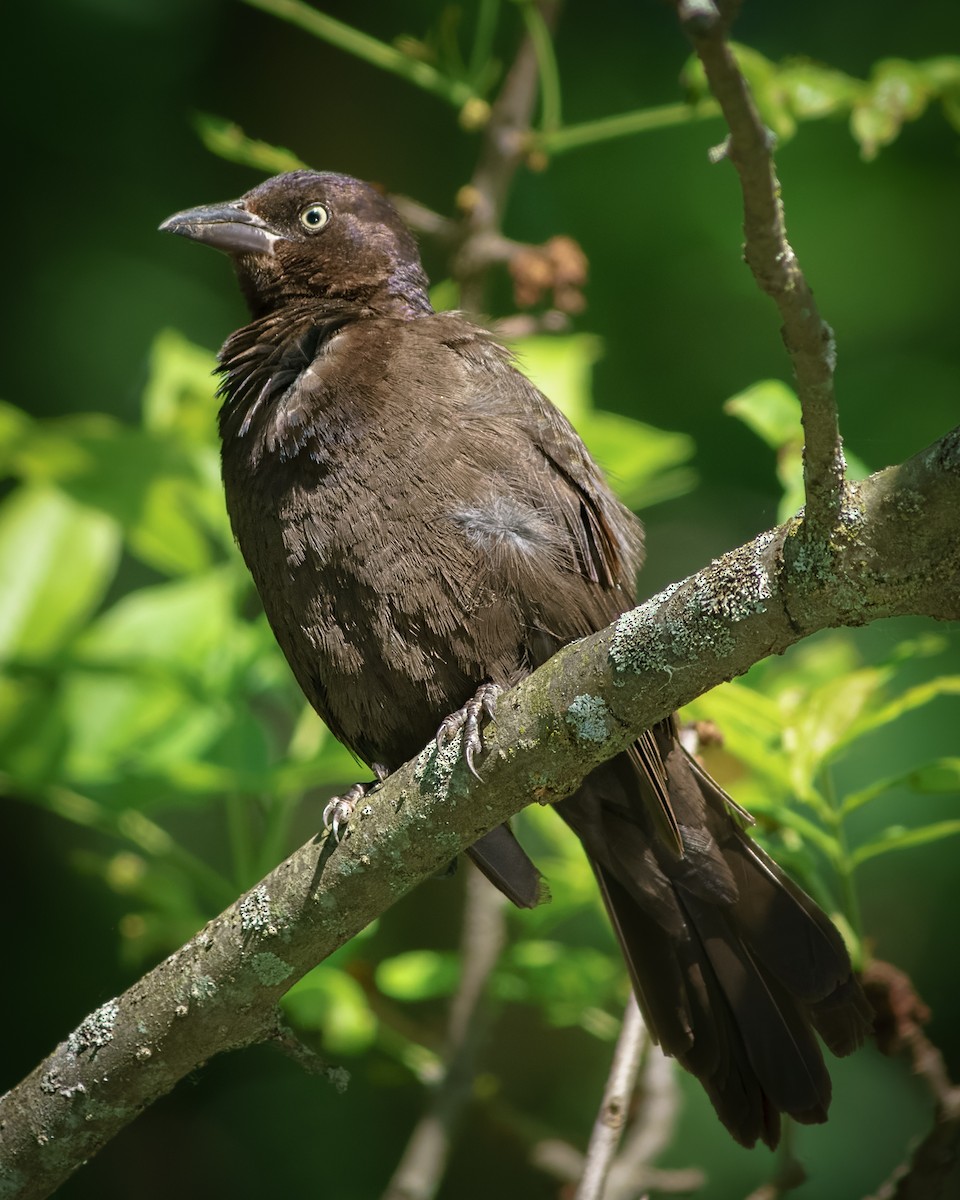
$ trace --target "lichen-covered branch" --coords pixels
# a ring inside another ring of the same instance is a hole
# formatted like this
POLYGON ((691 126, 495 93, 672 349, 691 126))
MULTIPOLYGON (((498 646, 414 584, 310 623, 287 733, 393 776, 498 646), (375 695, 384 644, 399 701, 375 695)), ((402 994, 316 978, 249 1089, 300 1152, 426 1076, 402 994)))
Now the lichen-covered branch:
POLYGON ((794 368, 804 424, 805 538, 812 543, 828 541, 840 518, 845 468, 834 391, 835 347, 833 331, 820 315, 814 297, 787 237, 782 201, 772 153, 773 136, 762 121, 727 39, 727 16, 710 0, 677 0, 681 24, 693 45, 730 131, 722 152, 736 167, 742 190, 744 209, 745 259, 760 287, 776 302, 782 321, 782 335, 794 368))
POLYGON ((797 520, 763 534, 620 618, 613 626, 566 648, 501 699, 476 780, 460 761, 458 745, 431 746, 388 779, 341 845, 319 836, 297 851, 186 944, 123 994, 92 1013, 30 1076, 0 1099, 0 1199, 36 1200, 47 1195, 141 1111, 215 1053, 270 1037, 276 1028, 275 1003, 294 982, 464 848, 534 799, 547 803, 570 794, 593 766, 631 744, 638 732, 716 684, 823 628, 905 614, 960 619, 960 427, 915 457, 847 489, 831 570, 783 552, 800 527, 797 520))

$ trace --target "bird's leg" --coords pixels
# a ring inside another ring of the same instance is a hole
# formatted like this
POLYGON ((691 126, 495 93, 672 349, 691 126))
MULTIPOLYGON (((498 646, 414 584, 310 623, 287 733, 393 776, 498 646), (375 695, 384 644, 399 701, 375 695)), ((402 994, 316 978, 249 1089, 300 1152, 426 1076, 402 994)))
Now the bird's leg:
POLYGON ((375 780, 368 782, 358 782, 341 795, 332 797, 325 807, 322 816, 324 829, 331 831, 335 841, 339 842, 358 804, 384 781, 390 772, 379 763, 372 763, 372 769, 376 776, 375 780))
POLYGON ((480 726, 481 719, 484 715, 489 719, 495 719, 497 701, 503 689, 493 682, 486 682, 480 686, 474 696, 465 703, 461 708, 444 719, 437 732, 436 743, 440 750, 463 730, 463 754, 468 768, 474 776, 480 777, 473 764, 474 757, 484 749, 480 726))

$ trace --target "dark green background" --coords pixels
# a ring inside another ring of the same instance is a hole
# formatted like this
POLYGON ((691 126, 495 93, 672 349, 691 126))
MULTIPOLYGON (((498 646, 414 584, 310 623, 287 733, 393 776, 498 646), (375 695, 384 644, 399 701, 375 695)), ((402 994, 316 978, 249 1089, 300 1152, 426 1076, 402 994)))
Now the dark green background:
MULTIPOLYGON (((0 396, 41 415, 102 409, 135 420, 152 337, 167 325, 214 349, 244 316, 226 263, 154 232, 159 221, 175 209, 234 196, 257 182, 258 174, 211 157, 190 129, 192 111, 214 111, 317 165, 372 178, 448 213, 478 149, 443 104, 241 4, 210 0, 58 0, 5 16, 7 153, 2 198, 4 314, 0 396)), ((740 261, 739 191, 730 165, 707 166, 706 150, 723 132, 713 121, 571 152, 539 174, 520 173, 506 218, 507 233, 536 242, 560 232, 577 238, 591 261, 590 305, 575 325, 603 335, 607 353, 596 374, 596 403, 696 437, 701 485, 693 494, 648 513, 647 594, 774 522, 778 495, 770 452, 720 409, 724 398, 762 377, 789 377, 773 310, 740 261)), ((838 393, 846 442, 873 469, 901 460, 956 424, 960 410, 957 316, 960 192, 957 134, 933 111, 866 165, 842 121, 807 124, 778 155, 791 237, 839 343, 838 393)), ((392 1061, 351 1063, 355 1082, 344 1099, 263 1049, 217 1061, 144 1116, 62 1190, 67 1197, 323 1194, 340 1199, 378 1195, 404 1143, 420 1092, 392 1061)), ((131 982, 115 956, 121 903, 70 869, 78 835, 40 812, 6 802, 0 810, 6 958, 0 1086, 12 1084, 86 1013, 131 982)), ((567 3, 556 41, 568 121, 680 99, 677 76, 688 51, 667 5, 595 0, 567 3)), ((910 971, 935 1013, 932 1032, 959 1076, 956 843, 870 863, 862 874, 865 921, 880 954, 910 971)), ((878 57, 960 53, 960 9, 941 2, 747 2, 736 35, 772 59, 801 53, 862 76, 878 57)), ((834 1073, 846 1122, 805 1134, 800 1146, 822 1173, 799 1196, 854 1196, 880 1181, 925 1122, 926 1100, 895 1065, 866 1054, 834 1073)), ((605 1073, 604 1049, 575 1031, 544 1032, 532 1010, 509 1011, 483 1064, 515 1078, 511 1101, 575 1140, 584 1138, 605 1073)), ((443 1196, 551 1196, 557 1186, 525 1167, 521 1147, 488 1114, 472 1113, 443 1196)), ((942 701, 867 746, 843 770, 864 781, 958 749, 957 701, 942 701)), ((711 1164, 713 1197, 744 1195, 768 1170, 767 1162, 711 1140, 697 1099, 671 1160, 711 1164)), ((456 941, 459 884, 429 884, 385 919, 379 938, 397 951, 434 921, 437 945, 456 941)), ((430 2, 341 3, 322 7, 384 38, 425 33, 439 6, 430 2)), ((867 658, 925 625, 906 621, 855 635, 867 658)), ((439 279, 445 267, 426 247, 427 268, 439 279)), ((517 18, 505 4, 505 51, 517 18)), ((960 658, 955 630, 948 630, 954 670, 960 658)), ((956 815, 955 797, 943 800, 941 816, 956 815)))

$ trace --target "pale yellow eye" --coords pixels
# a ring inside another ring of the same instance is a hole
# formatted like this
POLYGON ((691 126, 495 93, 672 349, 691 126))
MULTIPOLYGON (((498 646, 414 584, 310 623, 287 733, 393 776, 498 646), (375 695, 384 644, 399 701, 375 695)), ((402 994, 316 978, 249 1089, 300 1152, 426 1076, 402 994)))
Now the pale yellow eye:
POLYGON ((329 213, 324 205, 317 203, 312 203, 304 208, 301 212, 299 218, 301 225, 310 232, 316 232, 322 229, 327 223, 329 219, 329 213))

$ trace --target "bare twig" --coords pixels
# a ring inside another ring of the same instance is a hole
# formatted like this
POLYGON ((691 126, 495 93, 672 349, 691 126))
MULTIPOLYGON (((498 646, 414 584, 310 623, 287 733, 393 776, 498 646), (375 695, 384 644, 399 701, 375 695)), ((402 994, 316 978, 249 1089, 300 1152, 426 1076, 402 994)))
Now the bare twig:
POLYGON ((443 1074, 433 1092, 428 1109, 416 1125, 384 1195, 384 1200, 428 1200, 435 1195, 441 1183, 451 1147, 454 1130, 471 1093, 477 1049, 488 1027, 482 1008, 487 984, 505 943, 504 898, 474 868, 467 876, 467 892, 461 948, 462 973, 459 987, 450 1008, 443 1074))
POLYGON ((634 1093, 643 1047, 650 1041, 635 996, 631 995, 623 1015, 623 1022, 604 1092, 583 1163, 583 1173, 576 1191, 576 1200, 601 1200, 606 1186, 607 1175, 620 1142, 630 1109, 630 1099, 634 1093))
POLYGON ((630 1123, 620 1151, 613 1163, 608 1179, 605 1200, 633 1200, 645 1190, 666 1193, 693 1193, 703 1186, 706 1178, 703 1171, 696 1167, 669 1169, 652 1166, 653 1161, 673 1141, 680 1107, 675 1064, 663 1054, 659 1047, 651 1043, 647 1048, 638 1094, 639 1103, 630 1123))
POLYGON ((632 993, 625 1010, 621 1031, 616 1046, 607 1083, 585 1156, 583 1170, 574 1200, 602 1200, 608 1173, 622 1136, 635 1086, 644 1047, 649 1040, 635 997, 632 993))
MULTIPOLYGON (((490 119, 485 127, 481 153, 470 183, 461 191, 459 199, 464 215, 464 238, 453 264, 454 275, 461 284, 461 304, 466 311, 479 312, 483 310, 484 278, 493 250, 502 239, 500 228, 509 188, 516 171, 530 147, 531 118, 538 92, 538 64, 535 46, 529 34, 523 40, 492 109, 490 119)), ((539 7, 546 28, 552 27, 558 7, 558 0, 540 0, 539 7)))
MULTIPOLYGON (((651 1165, 654 1158, 672 1141, 679 1109, 675 1067, 654 1044, 647 1043, 637 1107, 632 1115, 620 1150, 610 1165, 603 1194, 604 1200, 635 1200, 649 1190, 665 1194, 690 1194, 702 1187, 705 1181, 704 1173, 698 1168, 666 1169, 651 1165)), ((575 1182, 582 1179, 587 1169, 585 1156, 569 1143, 553 1138, 540 1138, 535 1144, 532 1160, 540 1169, 565 1182, 575 1182)))
POLYGON ((777 1152, 777 1162, 775 1170, 771 1178, 750 1193, 746 1200, 777 1200, 799 1187, 807 1180, 806 1170, 793 1152, 794 1133, 794 1123, 788 1119, 783 1123, 783 1136, 777 1152))
POLYGON ((794 367, 805 429, 804 474, 806 501, 803 535, 813 541, 824 544, 840 523, 845 468, 833 384, 835 353, 833 332, 820 315, 811 290, 787 238, 779 185, 772 153, 773 135, 763 124, 726 37, 726 21, 712 0, 677 0, 681 24, 693 44, 730 131, 721 153, 733 162, 740 179, 744 205, 745 258, 761 288, 775 301, 783 321, 782 335, 794 367))

